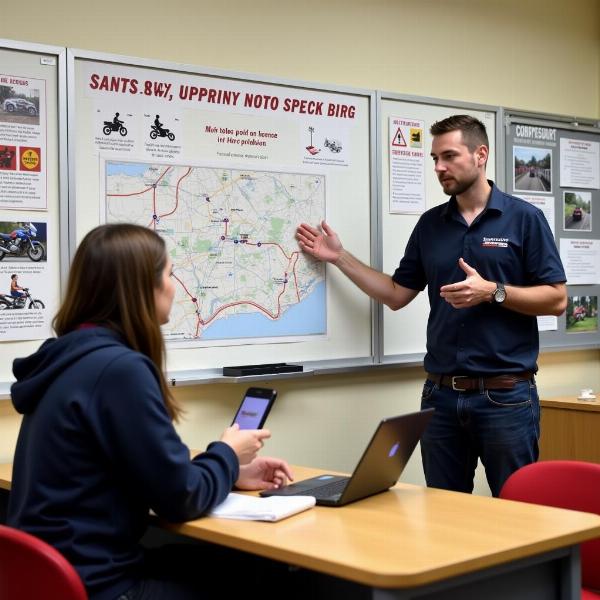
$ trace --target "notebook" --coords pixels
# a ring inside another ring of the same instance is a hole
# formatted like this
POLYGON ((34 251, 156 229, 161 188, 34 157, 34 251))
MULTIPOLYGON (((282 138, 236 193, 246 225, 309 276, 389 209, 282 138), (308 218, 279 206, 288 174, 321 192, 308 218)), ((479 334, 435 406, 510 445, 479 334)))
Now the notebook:
POLYGON ((247 520, 278 521, 315 506, 315 498, 307 496, 297 496, 260 498, 242 494, 230 493, 225 500, 210 512, 208 516, 230 519, 247 520))
POLYGON ((383 419, 378 426, 354 471, 350 477, 345 477, 328 474, 321 475, 294 483, 275 490, 265 490, 259 494, 264 497, 273 496, 312 496, 316 498, 316 504, 327 506, 341 506, 386 490, 395 485, 412 454, 434 411, 430 408, 416 412, 390 418, 383 419))

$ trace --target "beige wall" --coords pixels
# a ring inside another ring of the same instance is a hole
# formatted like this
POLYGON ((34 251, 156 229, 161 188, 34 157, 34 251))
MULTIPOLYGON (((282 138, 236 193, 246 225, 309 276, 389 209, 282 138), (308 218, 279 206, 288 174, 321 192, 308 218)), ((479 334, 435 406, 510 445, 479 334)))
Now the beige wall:
MULTIPOLYGON (((600 1, 576 0, 551 3, 546 0, 303 0, 240 0, 213 2, 198 0, 142 0, 90 2, 85 0, 30 1, 3 3, 0 16, 0 37, 199 65, 291 79, 382 89, 389 91, 594 118, 600 117, 600 1)), ((416 409, 423 379, 421 369, 381 369, 360 373, 271 382, 281 393, 268 423, 274 434, 267 450, 296 463, 350 470, 379 418, 416 409)), ((191 447, 201 447, 218 435, 231 418, 245 386, 216 384, 176 390, 187 407, 187 419, 179 428, 184 439, 191 447)), ((540 389, 543 396, 575 394, 580 387, 600 388, 600 351, 543 354, 540 361, 540 389)), ((0 401, 0 461, 11 460, 19 423, 8 402, 0 401)), ((419 459, 414 457, 404 480, 422 483, 419 459)), ((480 476, 476 490, 487 493, 480 476)))
POLYGON ((325 0, 222 0, 218 1, 196 0, 106 0, 95 2, 88 0, 31 0, 19 2, 3 2, 0 11, 0 37, 194 64, 296 79, 382 89, 402 93, 479 102, 577 116, 598 117, 600 113, 599 90, 600 68, 600 3, 596 0, 576 0, 552 2, 545 0, 325 0))

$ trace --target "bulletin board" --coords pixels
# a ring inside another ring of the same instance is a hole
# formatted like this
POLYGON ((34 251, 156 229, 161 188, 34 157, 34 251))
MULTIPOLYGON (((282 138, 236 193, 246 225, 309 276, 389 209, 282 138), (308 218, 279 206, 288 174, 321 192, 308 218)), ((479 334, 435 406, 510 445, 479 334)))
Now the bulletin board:
POLYGON ((0 232, 4 238, 0 242, 0 353, 0 396, 7 396, 12 379, 12 363, 15 358, 28 355, 37 349, 41 340, 51 336, 51 320, 58 306, 61 282, 68 268, 66 113, 66 50, 61 48, 0 39, 0 232), (13 290, 19 295, 19 300, 12 295, 13 290))
POLYGON ((324 218, 336 225, 342 238, 352 239, 353 251, 364 262, 371 263, 375 243, 370 232, 375 195, 375 92, 270 79, 189 66, 72 50, 68 50, 71 253, 87 231, 102 222, 129 221, 153 228, 164 238, 173 261, 177 291, 170 321, 165 327, 169 376, 182 380, 199 379, 201 373, 226 366, 282 362, 352 366, 374 363, 372 302, 335 268, 330 268, 301 254, 294 236, 301 221, 316 225, 324 218))
MULTIPOLYGON (((380 268, 386 273, 393 274, 403 254, 410 235, 422 212, 447 201, 435 174, 431 157, 431 136, 428 130, 434 122, 455 114, 469 114, 481 120, 486 127, 490 145, 487 173, 489 179, 496 180, 502 172, 502 153, 497 146, 504 140, 499 134, 500 120, 498 107, 405 96, 382 92, 379 96, 379 181, 380 185, 379 208, 380 268), (393 155, 399 157, 394 164, 393 155)), ((407 307, 395 312, 386 307, 379 307, 378 326, 379 357, 381 363, 398 363, 421 364, 426 351, 426 334, 429 306, 426 290, 417 296, 407 307)))
POLYGON ((537 318, 540 332, 540 347, 544 349, 600 348, 600 333, 598 327, 598 298, 600 294, 600 130, 598 121, 571 117, 504 109, 505 133, 506 191, 531 202, 543 211, 553 232, 567 276, 568 304, 566 312, 562 316, 537 318))

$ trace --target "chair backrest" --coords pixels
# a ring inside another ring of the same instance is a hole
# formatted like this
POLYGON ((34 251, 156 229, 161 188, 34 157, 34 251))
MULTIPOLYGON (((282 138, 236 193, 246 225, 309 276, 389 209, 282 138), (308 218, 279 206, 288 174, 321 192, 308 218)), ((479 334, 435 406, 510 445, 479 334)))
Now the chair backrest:
POLYGON ((87 593, 75 569, 57 550, 42 540, 20 530, 0 525, 0 598, 5 599, 34 600, 87 600, 87 593))
MULTIPOLYGON (((513 473, 506 481, 500 493, 501 498, 551 506, 591 513, 600 514, 600 464, 577 461, 568 461, 554 460, 552 461, 542 461, 525 466, 513 473)), ((581 544, 582 584, 585 587, 600 589, 600 538, 581 544)))

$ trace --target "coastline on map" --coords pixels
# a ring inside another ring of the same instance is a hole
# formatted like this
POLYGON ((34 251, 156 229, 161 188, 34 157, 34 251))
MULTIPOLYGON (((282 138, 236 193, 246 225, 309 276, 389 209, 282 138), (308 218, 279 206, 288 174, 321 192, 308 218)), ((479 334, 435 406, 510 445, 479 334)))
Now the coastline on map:
MULTIPOLYGON (((256 342, 260 344, 261 338, 266 338, 282 336, 300 336, 323 335, 327 334, 327 316, 320 308, 326 305, 326 283, 323 281, 315 286, 314 290, 300 303, 289 308, 280 319, 274 321, 259 313, 241 314, 236 314, 217 320, 204 331, 202 337, 196 340, 188 338, 187 342, 202 341, 215 341, 229 339, 235 339, 256 338, 256 342)), ((165 341, 184 341, 179 337, 170 337, 165 333, 165 341)))

